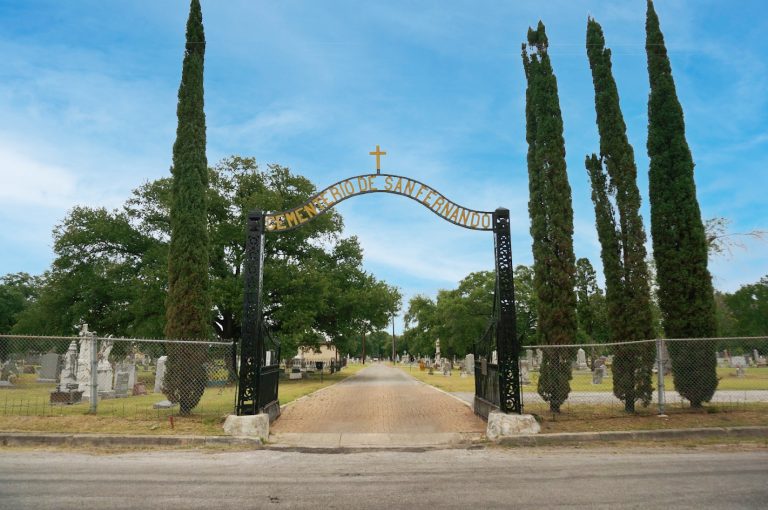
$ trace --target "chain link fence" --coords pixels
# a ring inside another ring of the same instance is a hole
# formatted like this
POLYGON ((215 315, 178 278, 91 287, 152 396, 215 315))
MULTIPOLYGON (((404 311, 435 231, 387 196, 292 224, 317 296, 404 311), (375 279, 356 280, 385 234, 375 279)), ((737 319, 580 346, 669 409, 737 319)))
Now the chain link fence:
POLYGON ((768 337, 741 337, 737 338, 665 339, 618 343, 545 346, 523 346, 520 357, 520 371, 525 413, 547 414, 557 409, 564 416, 591 416, 634 411, 661 414, 683 408, 698 407, 706 403, 713 409, 752 409, 768 412, 768 337))
POLYGON ((0 335, 0 416, 74 416, 86 414, 144 419, 155 419, 173 415, 185 414, 200 417, 221 417, 232 412, 237 380, 234 350, 234 343, 98 337, 84 329, 78 337, 53 337, 0 335))

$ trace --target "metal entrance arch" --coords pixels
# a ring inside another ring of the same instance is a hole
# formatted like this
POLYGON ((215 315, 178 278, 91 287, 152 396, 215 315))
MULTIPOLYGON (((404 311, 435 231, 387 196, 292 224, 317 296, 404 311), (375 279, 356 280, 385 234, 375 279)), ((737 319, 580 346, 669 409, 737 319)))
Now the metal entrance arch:
POLYGON ((263 322, 262 297, 265 234, 292 230, 324 213, 340 202, 356 195, 379 192, 402 195, 417 201, 445 220, 465 228, 493 232, 496 276, 494 312, 486 334, 475 343, 475 412, 484 417, 492 410, 498 408, 501 412, 523 414, 518 361, 520 346, 516 331, 514 287, 509 212, 506 208, 499 208, 492 212, 467 209, 451 201, 431 187, 408 177, 378 173, 351 177, 327 187, 304 204, 282 212, 272 213, 253 211, 248 214, 244 274, 244 307, 237 398, 234 409, 237 415, 269 414, 271 421, 279 415, 278 389, 279 379, 279 345, 270 335, 263 322), (492 363, 491 354, 492 346, 496 349, 497 363, 492 363))

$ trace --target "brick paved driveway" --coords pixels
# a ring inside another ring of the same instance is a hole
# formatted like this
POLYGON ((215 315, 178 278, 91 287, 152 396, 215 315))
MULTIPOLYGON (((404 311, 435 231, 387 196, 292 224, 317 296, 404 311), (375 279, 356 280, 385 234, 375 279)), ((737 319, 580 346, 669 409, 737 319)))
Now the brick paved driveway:
POLYGON ((471 408, 443 393, 412 378, 400 370, 375 363, 352 377, 286 407, 281 417, 272 424, 271 432, 277 435, 297 433, 372 434, 426 434, 459 433, 481 434, 485 431, 486 423, 474 414, 471 408))

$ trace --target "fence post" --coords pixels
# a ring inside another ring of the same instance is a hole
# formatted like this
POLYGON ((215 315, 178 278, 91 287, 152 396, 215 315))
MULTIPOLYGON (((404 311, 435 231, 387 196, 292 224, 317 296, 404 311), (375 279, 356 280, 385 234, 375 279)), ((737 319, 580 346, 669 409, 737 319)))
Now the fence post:
POLYGON ((90 376, 90 414, 97 414, 98 389, 97 371, 98 367, 97 350, 98 349, 96 334, 90 331, 88 334, 90 338, 90 352, 91 356, 90 363, 91 367, 90 376))
POLYGON ((657 368, 658 382, 657 386, 658 396, 658 412, 660 416, 663 416, 665 411, 665 398, 664 367, 664 362, 663 355, 664 351, 663 346, 663 339, 657 337, 656 342, 657 368))

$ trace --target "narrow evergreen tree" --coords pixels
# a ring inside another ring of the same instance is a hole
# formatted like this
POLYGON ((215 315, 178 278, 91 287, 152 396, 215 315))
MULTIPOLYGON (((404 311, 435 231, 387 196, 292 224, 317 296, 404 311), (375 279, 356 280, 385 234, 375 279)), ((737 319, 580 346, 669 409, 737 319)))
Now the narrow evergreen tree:
MULTIPOLYGON (((576 312, 576 298, 574 290, 575 260, 573 249, 573 215, 570 186, 567 178, 562 118, 560 109, 556 80, 547 51, 548 42, 543 23, 539 22, 536 30, 528 29, 528 45, 522 44, 522 58, 528 84, 526 92, 526 137, 528 142, 529 202, 534 262, 534 283, 538 301, 538 332, 541 343, 550 345, 573 344, 576 338, 577 325, 576 312)), ((575 352, 571 349, 545 349, 537 391, 548 402, 552 412, 558 412, 570 393, 571 365, 575 352)))
MULTIPOLYGON (((636 181, 637 172, 632 147, 628 141, 617 88, 611 69, 611 51, 606 49, 602 27, 591 17, 588 21, 586 43, 595 91, 595 104, 600 141, 600 157, 594 154, 586 158, 586 165, 592 184, 592 193, 605 276, 609 331, 613 341, 623 342, 650 339, 653 335, 649 279, 646 263, 645 234, 641 216, 639 212, 641 200, 636 181)), ((637 400, 646 405, 651 401, 652 387, 652 370, 655 356, 653 343, 617 346, 614 353, 613 374, 613 389, 615 396, 623 401, 627 412, 633 412, 637 400)))
MULTIPOLYGON (((653 248, 657 272, 658 294, 665 334, 671 338, 690 338, 713 337, 716 332, 715 304, 711 276, 707 267, 707 241, 696 194, 692 156, 686 140, 683 111, 678 99, 664 40, 653 4, 650 0, 647 4, 646 47, 650 87, 648 110, 649 125, 647 147, 650 160, 649 183, 653 248)), ((671 342, 668 346, 671 359, 675 389, 695 407, 710 400, 717 386, 715 344, 706 342, 671 342)))
MULTIPOLYGON (((192 0, 186 30, 186 47, 178 96, 177 116, 178 120, 176 140, 173 147, 173 165, 171 170, 173 178, 170 217, 171 233, 168 270, 169 274, 165 331, 166 339, 209 339, 211 313, 208 292, 208 238, 206 193, 208 182, 203 84, 205 41, 199 0, 192 0)), ((204 365, 206 353, 202 347, 186 344, 168 344, 167 348, 168 358, 163 390, 170 401, 179 404, 181 415, 189 414, 199 401, 205 388, 206 376, 204 365)))

